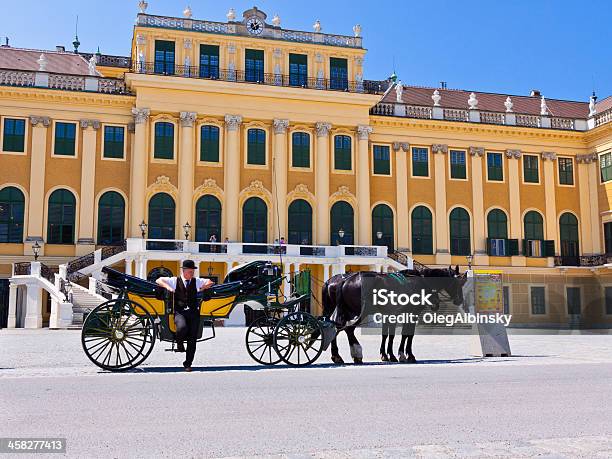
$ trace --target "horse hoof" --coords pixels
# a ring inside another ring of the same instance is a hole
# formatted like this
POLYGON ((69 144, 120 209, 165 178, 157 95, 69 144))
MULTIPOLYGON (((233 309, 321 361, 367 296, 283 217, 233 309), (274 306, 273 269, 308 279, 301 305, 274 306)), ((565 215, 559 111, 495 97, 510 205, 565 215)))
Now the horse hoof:
POLYGON ((398 361, 398 360, 395 356, 394 354, 389 354, 389 361, 393 363, 397 363, 398 361))
POLYGON ((339 356, 332 356, 332 362, 337 365, 343 365, 344 363, 343 359, 339 356))
POLYGON ((399 356, 399 362, 402 363, 406 363, 407 361, 406 355, 404 353, 400 353, 399 356))
POLYGON ((410 355, 408 358, 408 363, 417 363, 417 361, 414 355, 410 355))
POLYGON ((382 353, 381 354, 381 361, 383 362, 387 362, 389 360, 386 354, 382 353))
POLYGON ((363 363, 363 359, 361 358, 354 358, 354 364, 357 365, 362 365, 363 363))

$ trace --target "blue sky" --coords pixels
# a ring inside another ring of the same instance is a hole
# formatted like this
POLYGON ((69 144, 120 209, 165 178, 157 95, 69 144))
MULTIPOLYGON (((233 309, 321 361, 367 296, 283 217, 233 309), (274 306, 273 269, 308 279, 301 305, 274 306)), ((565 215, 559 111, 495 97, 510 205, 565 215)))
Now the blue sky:
MULTIPOLYGON (((181 16, 187 2, 192 6, 194 18, 224 21, 229 6, 235 8, 238 15, 255 4, 272 18, 275 12, 281 17, 283 27, 310 31, 315 20, 320 19, 324 33, 352 34, 352 25, 362 24, 365 47, 369 50, 366 60, 365 79, 384 79, 394 69, 405 84, 437 87, 439 81, 447 81, 449 88, 518 94, 528 94, 531 89, 538 89, 549 98, 587 100, 593 88, 601 98, 612 94, 612 2, 607 0, 577 1, 555 0, 457 0, 419 1, 409 0, 389 1, 309 0, 304 1, 254 0, 213 1, 209 0, 148 0, 150 14, 181 16)), ((93 51, 99 45, 103 53, 129 55, 132 28, 137 10, 137 0, 107 0, 100 2, 78 0, 27 1, 3 1, 0 10, 0 36, 9 36, 12 46, 51 49, 60 43, 69 48, 74 36, 75 16, 79 14, 79 35, 82 51, 93 51)))

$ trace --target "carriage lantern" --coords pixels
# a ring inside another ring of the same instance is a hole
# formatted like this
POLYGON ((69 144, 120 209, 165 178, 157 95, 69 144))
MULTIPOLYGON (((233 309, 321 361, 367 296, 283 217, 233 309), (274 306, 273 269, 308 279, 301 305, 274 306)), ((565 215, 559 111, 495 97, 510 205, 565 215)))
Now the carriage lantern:
POLYGON ((188 221, 183 226, 185 238, 187 241, 189 238, 189 237, 191 226, 188 221))
POLYGON ((145 222, 144 219, 139 225, 141 232, 142 239, 144 239, 146 234, 146 231, 148 226, 145 222))
POLYGON ((473 255, 471 254, 469 254, 465 256, 468 265, 468 269, 471 270, 472 266, 473 259, 473 255))
POLYGON ((34 260, 37 261, 37 259, 38 259, 41 247, 38 243, 38 241, 34 241, 36 242, 32 245, 32 249, 34 256, 34 260))

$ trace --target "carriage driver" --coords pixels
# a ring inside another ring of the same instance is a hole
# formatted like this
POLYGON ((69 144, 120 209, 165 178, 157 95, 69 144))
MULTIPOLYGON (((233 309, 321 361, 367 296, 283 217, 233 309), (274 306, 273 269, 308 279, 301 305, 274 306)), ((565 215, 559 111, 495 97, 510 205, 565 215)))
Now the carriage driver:
POLYGON ((195 355, 197 335, 199 330, 200 313, 197 292, 211 287, 214 283, 209 279, 194 277, 196 266, 193 260, 184 260, 181 267, 182 272, 180 277, 161 277, 156 280, 157 284, 174 293, 174 319, 176 327, 176 332, 177 352, 185 352, 183 341, 187 340, 186 358, 183 364, 185 371, 191 371, 191 366, 195 355))

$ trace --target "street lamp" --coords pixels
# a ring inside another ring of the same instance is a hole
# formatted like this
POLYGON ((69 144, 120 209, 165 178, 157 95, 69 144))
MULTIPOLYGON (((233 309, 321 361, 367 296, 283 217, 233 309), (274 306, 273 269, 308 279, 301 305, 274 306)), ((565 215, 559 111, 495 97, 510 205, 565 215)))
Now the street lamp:
POLYGON ((382 231, 377 231, 376 235, 378 240, 382 239, 383 233, 382 231))
POLYGON ((338 245, 342 245, 344 236, 345 234, 345 232, 341 227, 338 231, 338 235, 340 239, 339 242, 340 244, 338 245))
POLYGON ((208 272, 208 276, 209 278, 212 277, 213 271, 213 267, 211 262, 209 262, 208 272))
POLYGON ((34 241, 36 242, 32 245, 32 249, 34 254, 34 260, 37 261, 37 259, 38 259, 41 247, 38 242, 39 241, 34 241))
POLYGON ((468 270, 470 270, 472 269, 473 255, 471 254, 469 254, 465 256, 465 257, 467 261, 468 266, 468 270))
POLYGON ((191 226, 188 221, 183 226, 185 238, 187 241, 189 238, 191 226))
POLYGON ((141 231, 141 235, 144 240, 146 233, 148 225, 146 224, 144 220, 139 224, 139 226, 141 231))

